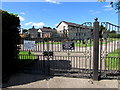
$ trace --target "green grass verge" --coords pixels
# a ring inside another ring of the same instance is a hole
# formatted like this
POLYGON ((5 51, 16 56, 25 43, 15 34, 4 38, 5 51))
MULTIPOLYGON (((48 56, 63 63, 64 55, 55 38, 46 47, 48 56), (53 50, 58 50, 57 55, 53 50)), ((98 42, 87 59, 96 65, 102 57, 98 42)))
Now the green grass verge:
POLYGON ((20 51, 19 54, 19 58, 20 60, 25 59, 31 59, 31 60, 36 58, 37 57, 33 55, 35 54, 31 53, 30 56, 27 51, 20 51))
MULTIPOLYGON (((110 42, 117 41, 115 40, 120 40, 120 38, 108 38, 107 41, 102 41, 102 44, 106 44, 110 42)), ((101 42, 98 43, 101 44, 101 42)))
POLYGON ((81 43, 75 43, 75 46, 78 47, 88 47, 93 46, 93 43, 89 43, 85 44, 81 43))
POLYGON ((120 49, 118 49, 113 52, 109 53, 105 59, 105 64, 107 69, 114 70, 118 70, 120 67, 120 49))
POLYGON ((35 60, 33 59, 36 59, 36 55, 35 57, 33 53, 30 54, 32 55, 29 55, 27 51, 20 51, 19 54, 19 60, 20 58, 19 62, 19 66, 20 68, 25 66, 26 65, 27 65, 35 60))
MULTIPOLYGON (((75 46, 78 47, 88 47, 94 45, 90 43, 84 44, 83 43, 78 41, 79 42, 75 42, 75 46)), ((49 42, 43 42, 45 43, 42 42, 40 43, 35 43, 38 44, 53 44, 57 45, 58 44, 62 44, 62 42, 51 42, 47 43, 49 42)))
MULTIPOLYGON (((89 39, 88 42, 89 43, 84 44, 80 41, 78 39, 77 43, 76 41, 72 41, 75 42, 75 46, 78 47, 88 47, 93 46, 93 40, 91 44, 89 39)), ((107 44, 107 43, 115 41, 120 39, 120 38, 109 38, 108 41, 103 41, 98 43, 101 44, 107 44)), ((42 42, 40 43, 35 43, 38 44, 57 44, 55 45, 59 44, 62 44, 62 42, 43 42, 45 43, 42 42)))

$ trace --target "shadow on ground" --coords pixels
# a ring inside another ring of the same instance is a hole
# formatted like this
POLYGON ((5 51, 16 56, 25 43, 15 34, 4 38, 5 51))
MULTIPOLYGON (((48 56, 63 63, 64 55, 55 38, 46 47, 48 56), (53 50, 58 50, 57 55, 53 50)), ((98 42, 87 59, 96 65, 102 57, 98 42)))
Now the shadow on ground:
POLYGON ((33 74, 25 73, 17 73, 13 75, 12 75, 7 83, 3 84, 3 86, 1 87, 6 88, 12 86, 22 85, 27 84, 38 81, 43 80, 47 80, 53 77, 49 76, 37 74, 33 74))
POLYGON ((15 74, 10 77, 8 82, 3 84, 3 86, 1 87, 6 88, 12 86, 22 85, 27 84, 34 82, 43 80, 47 80, 51 78, 52 78, 54 77, 50 75, 49 68, 56 69, 63 69, 67 70, 71 69, 70 61, 68 60, 49 60, 51 61, 43 60, 35 60, 35 61, 31 63, 26 65, 22 68, 21 68, 19 72, 15 74))
MULTIPOLYGON (((72 76, 73 74, 73 76, 77 75, 78 77, 78 75, 83 78, 84 77, 91 78, 93 74, 92 72, 93 70, 86 69, 74 68, 76 69, 72 71, 71 61, 69 60, 48 60, 50 61, 44 60, 35 60, 35 61, 27 65, 23 68, 21 68, 21 70, 17 73, 11 76, 8 82, 4 84, 3 83, 3 88, 9 87, 12 86, 22 85, 27 84, 38 81, 46 80, 50 79, 54 77, 54 73, 57 73, 54 70, 58 70, 56 71, 60 74, 61 73, 60 70, 65 70, 65 72, 62 71, 62 73, 66 74, 67 73, 71 74, 68 76, 72 76), (52 76, 50 70, 51 69, 53 69, 53 74, 52 76)), ((107 72, 107 71, 103 71, 104 73, 102 74, 104 75, 101 74, 102 79, 113 79, 113 77, 118 77, 118 75, 120 75, 119 73, 117 73, 113 72, 113 74, 109 74, 109 75, 104 72, 107 72)))

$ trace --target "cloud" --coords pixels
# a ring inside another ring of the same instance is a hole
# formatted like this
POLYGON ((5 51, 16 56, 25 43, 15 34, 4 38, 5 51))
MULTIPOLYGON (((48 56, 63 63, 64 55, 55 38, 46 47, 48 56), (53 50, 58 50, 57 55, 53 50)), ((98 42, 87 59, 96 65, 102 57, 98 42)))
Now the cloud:
POLYGON ((45 23, 41 22, 37 23, 32 23, 32 26, 41 27, 45 25, 45 23))
POLYGON ((106 6, 102 6, 104 7, 104 11, 110 11, 114 9, 110 6, 112 5, 104 5, 106 6))
POLYGON ((89 12, 93 15, 100 14, 102 12, 100 11, 89 10, 89 12))
POLYGON ((59 2, 52 0, 44 0, 47 2, 51 3, 60 4, 59 2))
POLYGON ((104 5, 106 6, 102 6, 108 8, 112 6, 110 5, 104 5))
POLYGON ((98 11, 96 11, 91 14, 100 14, 102 12, 98 11))
POLYGON ((24 15, 26 13, 22 12, 20 14, 24 15))
POLYGON ((59 23, 58 23, 54 25, 56 26, 54 27, 57 27, 59 23))
POLYGON ((45 25, 45 23, 41 22, 37 23, 31 22, 25 23, 26 26, 30 25, 38 27, 41 27, 45 25))
POLYGON ((107 0, 97 0, 100 2, 105 2, 107 0))
POLYGON ((31 24, 33 23, 31 22, 25 23, 26 27, 27 26, 31 24))
POLYGON ((112 8, 108 8, 104 9, 104 11, 110 11, 114 9, 112 8))
POLYGON ((18 16, 20 20, 20 21, 24 21, 26 19, 20 16, 18 16))

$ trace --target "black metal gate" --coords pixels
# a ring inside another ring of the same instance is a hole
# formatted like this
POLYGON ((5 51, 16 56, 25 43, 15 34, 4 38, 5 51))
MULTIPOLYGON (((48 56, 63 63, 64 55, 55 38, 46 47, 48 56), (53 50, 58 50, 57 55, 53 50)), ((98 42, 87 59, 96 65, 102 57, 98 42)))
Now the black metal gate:
POLYGON ((99 37, 100 43, 100 57, 99 62, 100 60, 99 66, 99 70, 101 74, 101 78, 118 78, 119 75, 120 77, 120 26, 114 25, 108 22, 101 22, 100 35, 100 39, 99 37))
MULTIPOLYGON (((120 45, 120 27, 106 22, 102 22, 100 25, 97 21, 93 23, 91 22, 87 22, 81 25, 76 27, 72 27, 68 29, 64 29, 59 36, 60 37, 55 38, 51 36, 52 37, 44 37, 44 36, 41 38, 22 38, 21 43, 21 51, 26 51, 32 53, 31 56, 35 56, 34 57, 34 59, 39 59, 35 62, 38 64, 34 65, 34 66, 31 71, 33 72, 37 72, 49 75, 60 75, 65 76, 80 77, 95 78, 100 76, 102 78, 109 78, 109 76, 112 76, 112 78, 118 75, 120 68, 120 57, 119 53, 120 45), (24 48, 24 44, 23 42, 24 40, 35 41, 35 48, 30 50, 24 48), (111 58, 111 53, 115 53, 113 52, 118 53, 118 57, 117 54, 115 57, 114 54, 111 58), (99 33, 99 36, 95 35, 95 34, 99 33), (115 34, 112 36, 113 32, 115 34), (94 31, 97 30, 97 32, 94 31), (99 49, 96 48, 98 47, 99 49), (117 34, 117 38, 116 36, 117 34)), ((21 56, 26 56, 22 54, 21 54, 21 56)), ((30 57, 30 55, 25 55, 29 57, 30 57)), ((20 59, 25 59, 25 57, 24 57, 20 59)))

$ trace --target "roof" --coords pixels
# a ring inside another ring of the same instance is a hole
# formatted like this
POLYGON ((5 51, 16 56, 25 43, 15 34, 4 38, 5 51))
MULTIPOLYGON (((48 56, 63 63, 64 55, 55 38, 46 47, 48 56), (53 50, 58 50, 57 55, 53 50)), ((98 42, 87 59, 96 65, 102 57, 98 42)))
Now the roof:
POLYGON ((62 22, 63 22, 70 26, 73 26, 78 27, 82 26, 82 25, 70 22, 62 21, 57 25, 56 29, 62 22))
POLYGON ((57 31, 53 29, 41 28, 39 29, 43 32, 55 32, 57 31))
POLYGON ((28 29, 28 31, 31 30, 37 30, 39 29, 35 29, 34 26, 33 27, 28 29))

